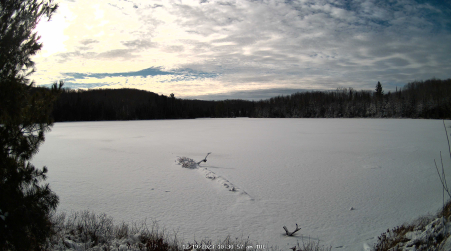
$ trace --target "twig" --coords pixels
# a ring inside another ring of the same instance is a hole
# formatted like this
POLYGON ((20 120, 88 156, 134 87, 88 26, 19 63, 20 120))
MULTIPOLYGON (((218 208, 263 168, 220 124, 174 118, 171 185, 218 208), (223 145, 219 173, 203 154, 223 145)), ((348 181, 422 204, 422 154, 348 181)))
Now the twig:
POLYGON ((450 159, 451 157, 451 147, 450 143, 449 138, 446 127, 444 120, 443 119, 443 123, 444 125, 445 131, 447 138, 448 145, 449 149, 450 159))
MULTIPOLYGON (((445 190, 450 198, 451 198, 451 194, 449 190, 449 188, 447 184, 446 176, 444 168, 443 160, 441 150, 440 152, 441 168, 442 170, 441 175, 439 170, 435 159, 434 158, 434 163, 442 185, 442 193, 443 207, 442 212, 444 212, 445 208, 445 190)), ((443 124, 445 131, 446 136, 448 145, 448 149, 451 159, 451 145, 450 143, 448 134, 444 120, 443 119, 443 124)), ((443 226, 445 225, 444 218, 442 221, 443 226)), ((446 233, 446 229, 445 227, 445 231, 446 233)))
POLYGON ((295 233, 301 229, 300 226, 299 228, 297 223, 296 225, 296 229, 292 232, 288 231, 288 230, 286 226, 283 226, 284 230, 286 231, 286 235, 289 236, 293 236, 294 234, 295 233))
POLYGON ((202 162, 207 162, 207 158, 209 154, 210 156, 211 152, 209 152, 204 159, 200 161, 197 163, 198 165, 202 162))
MULTIPOLYGON (((447 185, 446 182, 444 175, 444 170, 443 161, 442 164, 442 173, 441 175, 437 165, 436 160, 434 160, 435 166, 439 177, 443 188, 448 194, 451 199, 451 194, 447 185)), ((440 153, 441 158, 442 160, 441 151, 440 153)))

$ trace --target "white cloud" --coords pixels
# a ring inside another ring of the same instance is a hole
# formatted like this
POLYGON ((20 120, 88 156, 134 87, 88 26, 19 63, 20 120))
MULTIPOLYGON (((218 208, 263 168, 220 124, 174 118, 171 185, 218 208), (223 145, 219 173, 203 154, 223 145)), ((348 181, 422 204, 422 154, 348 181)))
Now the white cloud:
MULTIPOLYGON (((150 1, 146 0, 112 1, 79 0, 75 2, 62 2, 62 9, 55 19, 61 20, 61 16, 67 17, 62 27, 65 36, 58 36, 59 46, 51 53, 36 59, 38 66, 37 74, 42 80, 52 72, 54 78, 58 76, 58 72, 117 72, 136 71, 152 67, 162 67, 166 69, 192 69, 216 74, 217 78, 171 81, 171 92, 183 94, 195 90, 203 94, 264 89, 327 89, 350 85, 356 89, 372 88, 377 81, 398 86, 414 80, 434 77, 449 78, 451 47, 445 42, 451 39, 450 24, 446 9, 429 4, 418 4, 412 0, 351 2, 338 0, 302 1, 265 0, 259 1, 242 0, 204 1, 150 1)), ((158 88, 141 79, 140 88, 158 88)), ((120 81, 123 87, 134 81, 120 81)), ((45 40, 49 35, 42 34, 45 40)))

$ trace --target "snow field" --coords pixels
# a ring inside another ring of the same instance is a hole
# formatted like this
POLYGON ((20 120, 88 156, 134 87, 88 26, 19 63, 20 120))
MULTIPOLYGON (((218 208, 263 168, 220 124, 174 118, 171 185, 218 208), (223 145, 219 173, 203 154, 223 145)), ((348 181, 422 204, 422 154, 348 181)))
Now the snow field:
MULTIPOLYGON (((214 240, 223 239, 227 236, 248 238, 254 243, 287 250, 303 237, 317 240, 335 250, 367 250, 382 232, 426 214, 436 212, 441 206, 441 187, 433 162, 434 158, 440 160, 439 151, 445 153, 448 149, 442 122, 437 120, 385 119, 241 119, 215 119, 103 122, 56 123, 33 162, 37 167, 45 165, 49 168, 48 182, 60 198, 59 210, 67 212, 85 210, 111 215, 117 223, 155 220, 168 231, 177 233, 177 238, 189 241, 207 238, 214 240), (173 164, 179 155, 198 161, 202 160, 207 152, 212 152, 207 161, 194 170, 173 164), (292 231, 296 223, 302 228, 294 237, 284 236, 283 225, 292 231), (229 191, 233 186, 237 192, 229 191)), ((450 166, 449 160, 445 159, 445 165, 450 166)))

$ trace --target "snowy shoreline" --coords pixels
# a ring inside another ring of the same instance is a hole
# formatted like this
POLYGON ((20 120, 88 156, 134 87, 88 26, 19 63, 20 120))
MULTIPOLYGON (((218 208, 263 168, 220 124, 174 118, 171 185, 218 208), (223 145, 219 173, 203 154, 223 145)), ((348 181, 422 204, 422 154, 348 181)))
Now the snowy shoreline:
MULTIPOLYGON (((54 235, 48 240, 44 249, 53 251, 60 250, 82 251, 99 250, 119 251, 132 250, 186 251, 190 250, 207 251, 215 250, 220 251, 272 251, 281 250, 277 247, 253 243, 247 238, 233 238, 229 236, 222 240, 218 240, 214 241, 209 239, 194 240, 189 242, 182 242, 178 240, 176 234, 168 234, 165 229, 160 229, 156 221, 148 225, 145 221, 138 224, 135 223, 130 225, 125 223, 118 225, 113 225, 113 219, 105 214, 97 215, 88 211, 83 211, 79 212, 74 212, 69 215, 62 213, 53 216, 52 220, 54 235)), ((332 247, 324 247, 320 243, 309 238, 302 238, 294 248, 304 251, 330 251, 332 247)))
MULTIPOLYGON (((149 225, 145 222, 130 226, 124 223, 117 225, 113 225, 113 219, 105 214, 96 215, 88 211, 74 212, 68 216, 63 213, 52 216, 55 234, 47 243, 47 250, 72 250, 76 251, 99 250, 121 251, 128 250, 166 250, 183 251, 190 250, 209 251, 213 250, 224 251, 273 251, 286 250, 270 244, 263 245, 250 243, 249 239, 237 238, 233 239, 229 236, 223 240, 215 241, 204 239, 183 243, 178 240, 176 235, 170 237, 165 229, 160 229, 156 221, 149 225)), ((380 235, 377 242, 372 246, 367 245, 362 249, 366 251, 399 250, 405 251, 426 250, 451 251, 451 200, 443 209, 434 216, 422 216, 412 222, 390 229, 380 235)), ((333 247, 326 247, 317 241, 302 237, 292 249, 294 251, 330 251, 333 247)))

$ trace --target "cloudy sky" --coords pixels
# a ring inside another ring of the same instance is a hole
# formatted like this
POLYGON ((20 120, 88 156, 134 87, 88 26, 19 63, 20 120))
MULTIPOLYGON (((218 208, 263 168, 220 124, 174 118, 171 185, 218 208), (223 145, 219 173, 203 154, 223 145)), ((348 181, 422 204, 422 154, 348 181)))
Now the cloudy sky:
POLYGON ((58 11, 49 22, 41 22, 37 28, 44 46, 41 52, 34 57, 37 69, 32 78, 41 86, 63 79, 67 88, 136 88, 167 95, 171 93, 180 98, 215 99, 260 99, 307 90, 329 90, 344 87, 373 90, 377 82, 381 82, 386 91, 402 87, 408 82, 433 78, 447 79, 451 77, 451 3, 443 0, 432 1, 420 0, 379 1, 375 0, 352 1, 348 0, 89 0, 60 0, 58 11))

